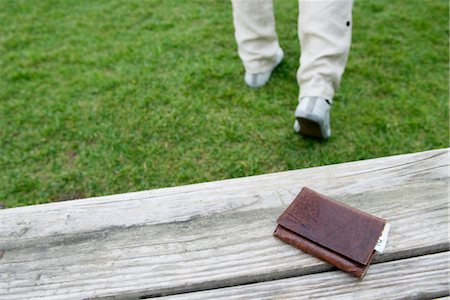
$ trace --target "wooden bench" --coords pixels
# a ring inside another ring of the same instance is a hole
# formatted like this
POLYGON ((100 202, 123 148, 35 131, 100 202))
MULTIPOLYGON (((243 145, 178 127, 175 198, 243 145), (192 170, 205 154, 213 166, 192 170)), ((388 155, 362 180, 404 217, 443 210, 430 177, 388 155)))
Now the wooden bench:
POLYGON ((64 299, 97 298, 116 299, 164 296, 168 299, 295 298, 385 299, 395 297, 428 298, 448 296, 449 292, 449 249, 448 222, 449 152, 447 148, 425 152, 235 179, 80 200, 0 210, 0 299, 64 299), (377 255, 365 278, 360 281, 272 237, 276 219, 300 190, 303 185, 358 208, 389 220, 392 226, 385 253, 377 255))

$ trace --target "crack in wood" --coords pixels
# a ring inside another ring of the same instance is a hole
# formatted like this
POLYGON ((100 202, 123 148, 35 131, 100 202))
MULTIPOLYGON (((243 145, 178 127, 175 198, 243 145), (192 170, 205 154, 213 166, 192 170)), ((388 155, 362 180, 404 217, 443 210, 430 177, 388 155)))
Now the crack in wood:
MULTIPOLYGON (((439 156, 447 154, 448 152, 447 150, 443 151, 443 152, 431 155, 431 156, 421 159, 415 160, 408 162, 400 164, 390 166, 372 170, 360 172, 342 176, 343 177, 348 177, 361 175, 368 174, 375 172, 387 170, 396 168, 408 165, 421 163, 421 162, 435 158, 439 156)), ((422 171, 418 171, 416 172, 420 172, 422 171)), ((445 165, 448 166, 448 165, 449 164, 445 165)))

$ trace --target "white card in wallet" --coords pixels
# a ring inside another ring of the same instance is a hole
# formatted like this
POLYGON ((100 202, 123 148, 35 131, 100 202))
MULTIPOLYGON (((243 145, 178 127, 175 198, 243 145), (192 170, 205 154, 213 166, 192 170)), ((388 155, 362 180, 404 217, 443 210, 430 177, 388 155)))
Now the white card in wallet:
POLYGON ((390 230, 390 225, 391 224, 387 223, 386 224, 379 239, 378 240, 374 250, 380 253, 383 253, 384 250, 387 242, 389 230, 390 230))

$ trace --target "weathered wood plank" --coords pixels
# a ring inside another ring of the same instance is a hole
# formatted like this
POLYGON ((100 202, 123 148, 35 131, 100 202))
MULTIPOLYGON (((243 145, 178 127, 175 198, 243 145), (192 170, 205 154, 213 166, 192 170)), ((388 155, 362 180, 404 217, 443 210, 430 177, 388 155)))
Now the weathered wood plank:
POLYGON ((18 238, 29 238, 61 233, 68 234, 103 229, 112 226, 128 226, 138 224, 157 224, 188 220, 194 216, 201 216, 235 210, 249 210, 284 206, 292 200, 292 196, 298 193, 302 186, 307 186, 327 194, 343 198, 347 194, 360 194, 374 190, 391 189, 402 185, 448 178, 448 162, 449 156, 447 148, 417 153, 298 170, 234 179, 138 192, 31 206, 2 210, 0 216, 0 243, 14 231, 18 238), (102 218, 92 218, 92 214, 102 218))
POLYGON ((166 300, 181 299, 185 300, 204 299, 328 299, 425 299, 444 296, 449 294, 449 252, 439 253, 378 264, 371 267, 371 272, 362 280, 351 277, 340 271, 335 271, 285 279, 238 286, 171 296, 162 298, 166 300))
POLYGON ((251 177, 142 192, 4 210, 0 211, 0 249, 4 254, 0 261, 0 293, 2 299, 20 299, 40 296, 50 299, 66 298, 117 297, 166 294, 267 280, 328 270, 329 266, 271 237, 276 218, 293 199, 303 185, 391 221, 392 227, 386 253, 376 258, 378 262, 448 249, 448 149, 413 154, 251 177))

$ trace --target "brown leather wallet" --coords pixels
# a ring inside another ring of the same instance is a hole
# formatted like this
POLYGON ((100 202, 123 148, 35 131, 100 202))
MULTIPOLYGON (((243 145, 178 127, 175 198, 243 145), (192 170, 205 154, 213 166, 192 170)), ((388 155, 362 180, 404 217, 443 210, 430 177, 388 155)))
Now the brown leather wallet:
POLYGON ((386 220, 376 217, 320 194, 306 187, 305 186, 290 205, 277 220, 278 225, 275 230, 274 236, 291 245, 331 264, 342 270, 360 278, 365 275, 375 252, 374 248, 386 224, 386 220))

